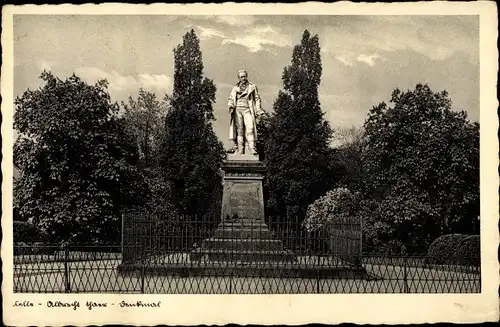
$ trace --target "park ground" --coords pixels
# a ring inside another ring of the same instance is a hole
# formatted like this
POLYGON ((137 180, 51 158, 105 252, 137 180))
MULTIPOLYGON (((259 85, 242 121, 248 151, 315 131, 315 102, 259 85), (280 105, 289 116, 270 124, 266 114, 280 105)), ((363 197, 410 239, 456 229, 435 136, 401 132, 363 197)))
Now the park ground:
POLYGON ((116 270, 121 261, 120 254, 108 254, 104 259, 101 255, 101 260, 77 260, 76 256, 69 261, 37 260, 30 258, 17 258, 14 268, 14 292, 25 293, 85 293, 89 292, 106 293, 146 293, 169 294, 281 294, 334 293, 476 293, 481 291, 481 281, 479 272, 468 269, 452 269, 442 266, 405 266, 364 258, 364 266, 368 274, 366 278, 345 279, 341 278, 271 278, 267 277, 195 276, 186 277, 143 274, 139 270, 135 273, 123 274, 116 270))

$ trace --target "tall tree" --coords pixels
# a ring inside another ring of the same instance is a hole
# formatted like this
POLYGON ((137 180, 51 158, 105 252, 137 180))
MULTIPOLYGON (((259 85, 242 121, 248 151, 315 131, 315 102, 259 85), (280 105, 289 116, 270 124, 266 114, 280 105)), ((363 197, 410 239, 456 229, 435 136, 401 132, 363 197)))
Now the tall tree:
POLYGON ((268 205, 271 214, 284 216, 304 218, 307 206, 323 195, 332 185, 332 177, 329 161, 331 154, 329 143, 332 136, 332 130, 327 122, 323 118, 318 95, 318 89, 321 79, 322 69, 318 35, 313 36, 306 30, 303 34, 300 45, 294 47, 291 64, 285 68, 282 77, 284 90, 280 91, 274 105, 275 113, 271 119, 270 134, 266 146, 266 162, 268 169, 266 179, 266 184, 268 191, 268 205))
POLYGON ((264 112, 257 121, 257 133, 256 148, 259 156, 259 160, 264 161, 265 159, 265 148, 270 136, 271 132, 270 127, 271 129, 271 124, 273 113, 268 112, 264 112))
POLYGON ((392 108, 382 103, 371 110, 365 125, 365 135, 363 143, 363 164, 366 171, 366 182, 370 197, 379 200, 378 224, 384 224, 392 228, 388 238, 396 239, 413 251, 419 251, 440 235, 448 233, 474 233, 474 223, 479 213, 479 124, 469 121, 465 112, 452 111, 451 102, 446 91, 435 93, 426 85, 418 84, 415 89, 404 92, 397 89, 393 92, 391 100, 392 108))
POLYGON ((183 36, 183 43, 174 50, 174 85, 171 103, 171 109, 168 113, 165 122, 166 133, 163 151, 162 168, 165 177, 172 187, 171 201, 180 213, 201 216, 212 213, 220 214, 219 208, 221 199, 222 185, 221 167, 225 154, 222 143, 218 140, 213 130, 212 123, 214 119, 212 104, 215 100, 216 88, 212 80, 203 77, 203 70, 202 55, 199 44, 199 40, 193 30, 183 36))
POLYGON ((335 158, 334 159, 337 163, 341 171, 340 183, 344 186, 353 191, 361 191, 364 179, 362 166, 362 149, 364 129, 353 126, 348 128, 340 128, 336 130, 335 137, 339 144, 336 148, 335 158))
POLYGON ((160 167, 160 161, 162 154, 162 150, 161 146, 165 138, 165 118, 170 106, 170 98, 166 94, 161 101, 157 99, 156 95, 141 88, 136 99, 129 97, 128 103, 122 102, 123 116, 127 132, 136 143, 138 159, 138 167, 142 174, 149 188, 149 193, 150 197, 145 197, 145 204, 144 209, 161 216, 174 213, 175 209, 169 204, 170 185, 163 177, 160 167))
POLYGON ((164 126, 164 121, 168 107, 168 97, 165 98, 165 101, 159 101, 154 93, 148 92, 141 88, 138 95, 137 99, 129 98, 128 103, 121 102, 124 110, 123 118, 126 123, 127 131, 136 142, 141 167, 146 168, 150 168, 158 164, 157 155, 159 154, 161 141, 163 140, 164 126))
POLYGON ((145 193, 142 180, 135 166, 137 158, 131 141, 124 130, 123 122, 118 117, 118 104, 111 103, 107 88, 107 82, 101 81, 94 85, 88 85, 75 75, 63 81, 45 71, 40 77, 46 82, 44 86, 34 91, 28 90, 15 100, 16 110, 14 120, 14 127, 20 134, 14 148, 14 162, 22 171, 15 192, 20 214, 26 218, 32 218, 37 225, 48 232, 52 241, 97 242, 111 242, 119 240, 120 230, 120 213, 126 206, 137 204, 142 198, 136 195, 145 193))

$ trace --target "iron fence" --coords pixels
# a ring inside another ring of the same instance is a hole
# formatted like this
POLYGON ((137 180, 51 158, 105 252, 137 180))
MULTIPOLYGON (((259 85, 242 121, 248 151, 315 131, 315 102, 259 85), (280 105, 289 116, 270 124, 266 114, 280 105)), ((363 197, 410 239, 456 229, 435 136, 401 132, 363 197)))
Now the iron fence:
POLYGON ((226 217, 221 223, 220 216, 187 216, 179 215, 166 217, 150 216, 135 212, 129 212, 123 215, 123 261, 129 263, 133 263, 148 257, 173 253, 190 253, 190 257, 200 260, 231 262, 236 261, 263 262, 298 262, 291 260, 292 256, 303 257, 334 257, 352 265, 360 265, 362 250, 361 220, 348 218, 330 224, 328 228, 307 229, 305 224, 297 220, 280 217, 267 217, 264 221, 242 217, 226 217))
MULTIPOLYGON (((157 248, 144 249, 140 260, 132 262, 124 260, 124 253, 137 249, 124 249, 123 245, 94 246, 78 245, 54 245, 36 246, 14 246, 14 292, 23 293, 146 293, 169 294, 243 294, 342 293, 476 293, 481 291, 481 273, 479 265, 463 265, 463 261, 448 260, 437 264, 435 258, 423 256, 410 256, 388 257, 362 255, 359 264, 348 263, 326 251, 293 251, 290 257, 267 257, 252 261, 233 254, 219 260, 193 255, 194 250, 172 249, 161 254, 157 248)), ((282 254, 277 249, 266 253, 282 254)), ((467 260, 464 262, 477 262, 477 260, 467 260)))
POLYGON ((437 258, 421 256, 405 256, 393 257, 362 254, 361 221, 350 219, 337 221, 328 228, 307 229, 301 222, 279 217, 268 217, 263 221, 241 217, 227 217, 221 222, 220 217, 198 216, 179 216, 159 217, 130 212, 123 215, 122 244, 102 246, 76 245, 15 245, 14 250, 14 292, 68 292, 208 294, 328 293, 468 293, 481 292, 480 258, 437 258))

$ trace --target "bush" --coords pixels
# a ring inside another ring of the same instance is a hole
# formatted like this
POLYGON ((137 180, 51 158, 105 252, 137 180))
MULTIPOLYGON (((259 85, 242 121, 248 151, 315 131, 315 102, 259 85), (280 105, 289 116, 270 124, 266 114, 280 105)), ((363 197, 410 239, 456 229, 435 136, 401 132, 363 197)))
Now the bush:
POLYGON ((13 221, 13 236, 15 248, 14 249, 14 254, 17 255, 42 254, 52 254, 56 251, 56 247, 47 245, 49 240, 49 236, 45 231, 41 230, 35 225, 29 222, 21 221, 13 221))
POLYGON ((303 226, 307 232, 307 247, 315 253, 325 253, 337 248, 342 252, 345 250, 349 252, 350 250, 344 249, 343 245, 338 244, 334 244, 336 238, 332 233, 332 229, 340 229, 344 228, 349 229, 355 224, 361 221, 363 215, 362 212, 364 208, 362 199, 359 194, 343 187, 340 187, 329 191, 309 206, 303 226))
POLYGON ((44 242, 48 240, 48 238, 46 234, 40 230, 34 225, 28 222, 20 221, 13 221, 13 239, 15 244, 20 243, 31 244, 37 242, 44 242))
POLYGON ((385 241, 381 241, 377 239, 377 235, 371 240, 367 240, 368 236, 366 237, 365 231, 363 231, 363 249, 364 253, 377 257, 377 256, 386 257, 395 257, 402 256, 406 254, 403 249, 404 249, 404 245, 400 241, 396 240, 385 241))
POLYGON ((439 237, 433 241, 428 250, 427 255, 427 263, 434 264, 442 264, 457 263, 457 250, 463 241, 470 237, 470 235, 458 234, 448 234, 439 237))
POLYGON ((19 243, 15 243, 14 251, 14 255, 26 255, 30 254, 30 249, 31 249, 26 243, 22 242, 17 242, 19 243))
POLYGON ((381 215, 381 208, 382 204, 376 200, 368 198, 366 198, 359 202, 359 216, 363 223, 362 228, 363 237, 362 241, 363 253, 376 256, 399 256, 404 255, 408 252, 403 242, 397 238, 392 221, 387 221, 381 215))
POLYGON ((46 245, 45 243, 41 242, 35 242, 31 248, 31 254, 37 254, 41 255, 43 254, 47 255, 51 255, 55 253, 56 249, 57 251, 59 247, 51 245, 46 245))
POLYGON ((340 221, 357 214, 359 210, 360 199, 356 193, 352 193, 348 188, 337 188, 336 189, 329 191, 309 206, 306 215, 306 219, 303 223, 308 232, 316 231, 329 226, 336 221, 340 221))
POLYGON ((480 235, 471 235, 462 240, 462 241, 456 249, 456 256, 459 264, 469 266, 473 266, 480 267, 480 235))

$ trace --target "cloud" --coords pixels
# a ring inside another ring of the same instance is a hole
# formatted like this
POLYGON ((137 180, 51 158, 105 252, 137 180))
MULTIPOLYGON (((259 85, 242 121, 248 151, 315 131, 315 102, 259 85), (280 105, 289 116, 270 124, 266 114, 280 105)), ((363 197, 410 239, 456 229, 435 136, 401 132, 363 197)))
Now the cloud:
POLYGON ((469 62, 477 64, 479 60, 478 45, 478 20, 473 17, 449 16, 432 17, 428 16, 422 17, 411 16, 407 17, 395 16, 367 16, 356 19, 343 22, 342 28, 326 26, 320 35, 322 36, 321 45, 324 52, 332 54, 346 65, 351 64, 361 56, 362 61, 372 66, 372 61, 365 57, 367 53, 380 53, 409 50, 416 52, 436 61, 442 61, 451 57, 455 54, 461 52, 466 54, 469 62))
POLYGON ((139 74, 138 77, 137 83, 146 89, 155 90, 162 90, 167 93, 173 87, 172 78, 163 74, 139 74))
POLYGON ((351 67, 354 65, 351 60, 350 60, 344 55, 336 55, 335 58, 341 62, 346 66, 351 67))
POLYGON ((252 16, 244 16, 232 15, 228 15, 226 16, 216 16, 215 19, 216 22, 227 24, 233 26, 247 26, 252 24, 255 22, 255 18, 252 16))
POLYGON ((154 93, 161 97, 164 93, 170 93, 173 85, 172 78, 163 74, 139 74, 135 76, 128 75, 124 76, 115 71, 108 72, 96 67, 80 67, 75 70, 75 74, 89 83, 94 83, 102 79, 106 79, 109 83, 109 90, 114 99, 119 100, 125 100, 131 95, 136 93, 141 88, 154 93))
POLYGON ((250 29, 242 36, 238 36, 232 39, 228 38, 223 41, 222 44, 226 44, 230 43, 237 44, 247 47, 250 52, 257 52, 263 50, 273 52, 265 46, 273 46, 282 47, 291 46, 292 44, 291 40, 284 34, 280 33, 279 28, 274 28, 269 25, 265 26, 261 26, 250 29))
POLYGON ((368 55, 361 54, 356 58, 358 62, 362 62, 365 63, 371 67, 372 67, 376 64, 375 63, 374 59, 376 59, 380 57, 378 54, 368 55))
POLYGON ((200 38, 202 39, 206 39, 210 38, 214 36, 218 37, 225 38, 225 35, 220 31, 212 28, 200 26, 198 24, 197 26, 200 31, 200 38))

